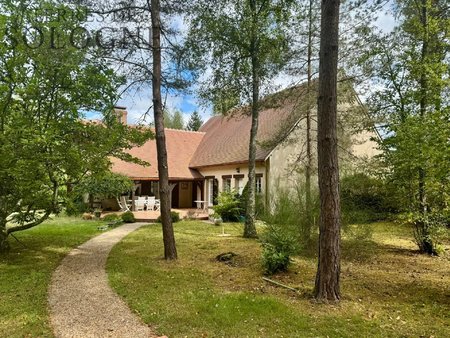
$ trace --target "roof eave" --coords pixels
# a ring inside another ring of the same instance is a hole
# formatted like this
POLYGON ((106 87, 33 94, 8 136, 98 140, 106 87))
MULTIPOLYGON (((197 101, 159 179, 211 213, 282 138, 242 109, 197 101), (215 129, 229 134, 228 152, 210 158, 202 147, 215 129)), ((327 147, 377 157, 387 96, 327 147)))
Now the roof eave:
MULTIPOLYGON (((227 162, 219 163, 204 165, 193 165, 189 167, 192 169, 203 169, 207 168, 224 166, 229 165, 235 165, 244 164, 248 165, 248 160, 244 161, 239 161, 227 162)), ((265 158, 261 158, 254 161, 257 163, 263 163, 265 162, 265 158)))

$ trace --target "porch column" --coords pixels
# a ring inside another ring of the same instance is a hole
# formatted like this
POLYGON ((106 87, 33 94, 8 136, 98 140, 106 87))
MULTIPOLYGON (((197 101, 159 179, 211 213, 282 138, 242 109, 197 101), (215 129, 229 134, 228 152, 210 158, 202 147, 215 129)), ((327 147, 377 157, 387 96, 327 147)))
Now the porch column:
POLYGON ((134 202, 135 198, 135 192, 137 188, 137 186, 135 185, 132 191, 131 196, 131 211, 135 211, 135 204, 134 202))

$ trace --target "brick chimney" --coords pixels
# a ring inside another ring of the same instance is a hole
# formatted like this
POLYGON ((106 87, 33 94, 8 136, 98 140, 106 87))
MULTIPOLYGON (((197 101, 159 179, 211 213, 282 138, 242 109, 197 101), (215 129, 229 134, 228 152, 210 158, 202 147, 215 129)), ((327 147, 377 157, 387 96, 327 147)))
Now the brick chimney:
POLYGON ((119 121, 120 122, 125 125, 127 125, 127 117, 128 113, 126 109, 126 107, 116 106, 114 107, 114 111, 119 121))

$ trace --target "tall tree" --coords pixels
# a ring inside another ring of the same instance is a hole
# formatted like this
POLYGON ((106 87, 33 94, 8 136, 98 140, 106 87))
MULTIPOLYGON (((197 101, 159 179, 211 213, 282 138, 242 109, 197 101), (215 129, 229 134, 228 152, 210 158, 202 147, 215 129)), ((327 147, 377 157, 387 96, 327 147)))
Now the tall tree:
POLYGON ((153 106, 157 149, 158 165, 159 185, 161 205, 160 207, 164 247, 164 255, 166 260, 173 260, 177 259, 177 253, 174 233, 171 215, 171 197, 170 199, 171 190, 169 184, 168 162, 166 144, 164 121, 164 116, 161 93, 161 69, 162 65, 161 50, 161 31, 160 8, 160 0, 151 0, 152 41, 153 70, 152 77, 153 106))
MULTIPOLYGON (((296 108, 297 112, 292 112, 298 120, 303 120, 304 124, 299 124, 306 134, 304 148, 298 155, 297 160, 293 165, 294 169, 301 174, 301 191, 303 195, 306 211, 302 213, 301 232, 302 238, 306 241, 310 241, 315 219, 314 215, 313 192, 317 190, 315 178, 317 173, 316 162, 317 153, 316 146, 316 128, 317 114, 315 108, 318 88, 316 79, 319 71, 320 25, 321 3, 313 0, 298 0, 294 9, 296 19, 290 29, 293 33, 294 39, 291 47, 293 55, 287 68, 293 82, 305 81, 303 92, 296 108)), ((367 35, 365 31, 374 20, 375 16, 379 9, 380 1, 364 0, 349 0, 342 2, 340 8, 340 32, 339 65, 341 72, 339 80, 342 84, 339 89, 339 102, 349 102, 351 105, 342 104, 338 112, 339 124, 343 125, 348 134, 350 122, 348 117, 355 115, 352 102, 354 98, 353 86, 361 80, 360 68, 352 66, 362 46, 367 43, 367 35), (345 73, 341 69, 345 69, 345 73)), ((361 127, 361 121, 353 121, 351 125, 356 129, 361 127)), ((339 140, 339 148, 346 149, 342 136, 339 140)), ((344 157, 344 150, 339 153, 344 157)))
POLYGON ((191 115, 186 128, 191 131, 198 131, 203 124, 203 120, 202 119, 197 111, 194 111, 191 115))
POLYGON ((313 170, 313 160, 312 137, 312 127, 313 111, 312 103, 314 95, 313 80, 313 56, 314 40, 316 32, 315 27, 316 21, 314 7, 314 0, 309 0, 307 20, 308 24, 307 37, 307 56, 306 60, 307 76, 307 90, 306 125, 306 154, 305 177, 305 193, 306 225, 302 232, 308 241, 309 241, 313 224, 312 210, 313 208, 311 193, 312 193, 312 187, 311 182, 313 170))
POLYGON ((179 110, 176 110, 173 114, 172 127, 170 128, 183 130, 185 125, 183 115, 179 110))
POLYGON ((105 49, 105 55, 120 70, 127 80, 127 85, 123 92, 133 90, 146 91, 150 84, 152 87, 153 105, 149 104, 149 109, 143 114, 144 118, 153 108, 154 122, 156 133, 161 203, 161 213, 165 258, 169 260, 176 259, 177 255, 173 227, 170 215, 170 201, 171 191, 168 181, 168 169, 167 152, 165 142, 165 130, 162 95, 168 95, 169 91, 176 92, 185 88, 188 82, 183 76, 183 72, 179 71, 181 64, 185 58, 178 54, 179 50, 175 36, 180 33, 170 19, 180 11, 181 1, 168 0, 164 1, 142 0, 123 1, 115 0, 107 0, 99 2, 88 1, 91 11, 104 17, 106 22, 111 21, 123 24, 122 31, 128 30, 130 34, 125 34, 125 41, 111 32, 108 39, 119 42, 119 48, 113 48, 105 49), (143 24, 151 22, 151 37, 147 38, 143 24))
MULTIPOLYGON (((290 15, 289 6, 292 1, 270 0, 230 0, 222 1, 218 4, 203 0, 197 0, 192 9, 193 16, 190 27, 190 37, 187 42, 194 55, 202 57, 204 68, 212 68, 212 76, 203 82, 202 91, 202 96, 213 102, 216 110, 223 111, 229 107, 231 102, 244 103, 249 103, 249 107, 241 108, 240 113, 244 112, 251 116, 251 123, 249 143, 248 172, 248 190, 245 216, 244 237, 252 238, 257 236, 255 224, 255 164, 261 92, 263 87, 275 74, 279 73, 286 61, 288 53, 288 46, 285 28, 290 15)), ((199 58, 194 58, 197 64, 199 58)))
POLYGON ((340 221, 339 174, 337 139, 337 85, 339 38, 339 16, 340 0, 323 0, 321 12, 320 58, 319 79, 318 114, 318 157, 320 204, 320 231, 319 244, 318 267, 314 291, 316 299, 323 301, 339 301, 340 297, 340 221))
POLYGON ((180 129, 178 130, 184 129, 184 123, 183 116, 181 112, 177 110, 172 113, 168 110, 164 108, 164 124, 165 128, 176 129, 180 129))
POLYGON ((367 65, 371 66, 374 73, 373 79, 383 86, 373 94, 370 101, 372 111, 382 123, 385 137, 381 141, 384 162, 387 167, 388 178, 395 185, 404 202, 405 211, 412 212, 414 216, 411 220, 415 228, 416 241, 421 251, 430 254, 436 254, 436 244, 433 238, 433 228, 438 225, 449 199, 448 159, 450 155, 448 140, 450 126, 448 114, 450 105, 449 100, 450 81, 448 75, 450 52, 450 14, 447 1, 432 0, 396 1, 395 6, 399 19, 398 26, 390 34, 378 34, 376 43, 369 55, 364 56, 367 65))

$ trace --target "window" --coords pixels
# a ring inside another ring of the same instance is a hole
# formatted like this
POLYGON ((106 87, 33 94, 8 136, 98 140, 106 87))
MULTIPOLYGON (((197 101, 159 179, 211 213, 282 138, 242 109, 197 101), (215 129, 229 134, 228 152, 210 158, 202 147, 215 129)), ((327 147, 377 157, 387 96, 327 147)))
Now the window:
POLYGON ((229 191, 227 192, 231 191, 231 178, 223 178, 223 191, 229 191))
POLYGON ((257 175, 256 177, 255 186, 255 190, 257 194, 258 192, 258 194, 262 193, 262 175, 257 175))
POLYGON ((236 191, 240 194, 238 195, 242 195, 242 194, 244 188, 243 183, 243 179, 241 178, 236 178, 235 181, 236 191))

